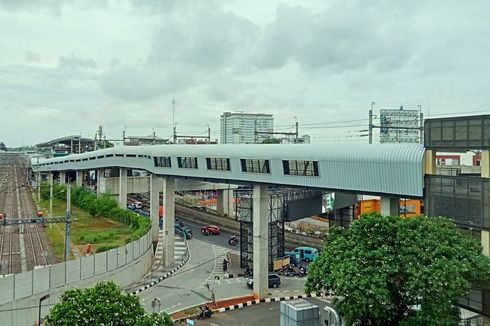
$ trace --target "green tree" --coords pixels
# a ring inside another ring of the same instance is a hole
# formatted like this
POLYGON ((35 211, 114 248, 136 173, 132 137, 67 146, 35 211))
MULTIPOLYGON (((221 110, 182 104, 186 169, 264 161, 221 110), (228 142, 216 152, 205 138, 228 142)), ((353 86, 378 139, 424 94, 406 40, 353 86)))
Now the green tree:
POLYGON ((2 142, 0 142, 0 150, 6 151, 7 149, 6 145, 2 142))
POLYGON ((272 138, 267 138, 265 139, 260 143, 265 144, 280 144, 281 142, 281 140, 280 139, 272 138))
POLYGON ((101 325, 112 326, 125 325, 152 326, 156 325, 160 326, 171 325, 171 320, 169 315, 165 313, 160 313, 146 314, 144 309, 141 305, 137 296, 124 293, 115 283, 110 281, 97 283, 94 288, 78 289, 72 289, 67 291, 62 295, 60 303, 53 306, 50 313, 46 318, 46 325, 75 325, 84 326, 101 325))
POLYGON ((468 293, 472 286, 482 285, 490 280, 490 259, 482 254, 482 248, 478 242, 462 234, 450 219, 421 217, 411 218, 392 217, 373 214, 354 221, 349 229, 333 227, 325 238, 324 247, 319 257, 310 265, 305 291, 331 293, 336 296, 334 302, 348 324, 359 325, 458 325, 459 311, 455 306, 460 298, 468 293))

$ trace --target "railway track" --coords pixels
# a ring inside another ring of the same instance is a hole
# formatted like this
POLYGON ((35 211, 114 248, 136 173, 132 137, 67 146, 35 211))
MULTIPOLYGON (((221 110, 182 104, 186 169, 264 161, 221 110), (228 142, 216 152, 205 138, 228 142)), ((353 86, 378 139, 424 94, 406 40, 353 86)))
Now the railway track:
MULTIPOLYGON (((56 258, 49 242, 47 235, 41 225, 34 224, 28 224, 17 226, 2 226, 0 222, 0 275, 19 273, 28 270, 34 269, 38 266, 45 266, 56 262, 56 258)), ((37 210, 32 198, 31 190, 29 186, 28 178, 23 167, 20 155, 12 155, 0 154, 0 212, 3 212, 9 218, 18 218, 29 219, 37 216, 37 210)))

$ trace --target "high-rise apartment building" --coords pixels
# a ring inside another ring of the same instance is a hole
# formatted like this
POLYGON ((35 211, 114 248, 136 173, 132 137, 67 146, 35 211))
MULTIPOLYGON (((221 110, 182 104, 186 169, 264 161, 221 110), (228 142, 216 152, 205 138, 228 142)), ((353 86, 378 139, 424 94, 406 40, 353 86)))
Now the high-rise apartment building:
POLYGON ((223 144, 234 144, 245 143, 249 144, 254 143, 260 143, 265 139, 272 137, 271 135, 260 133, 263 132, 273 132, 273 115, 269 114, 257 114, 238 112, 233 113, 229 112, 224 112, 220 117, 220 142, 223 144))

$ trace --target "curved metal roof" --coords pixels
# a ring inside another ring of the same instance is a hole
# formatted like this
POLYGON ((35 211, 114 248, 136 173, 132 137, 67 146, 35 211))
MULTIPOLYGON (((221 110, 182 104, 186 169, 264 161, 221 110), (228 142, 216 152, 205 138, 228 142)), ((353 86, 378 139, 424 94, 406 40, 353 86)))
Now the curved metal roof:
MULTIPOLYGON (((230 144, 222 145, 171 145, 128 147, 118 147, 55 158, 39 162, 39 171, 92 169, 118 166, 145 170, 160 175, 199 179, 233 183, 262 183, 349 191, 361 193, 388 194, 411 197, 423 197, 423 161, 424 149, 422 145, 414 144, 386 144, 380 145, 352 144, 230 144), (300 176, 284 174, 282 160, 317 161, 319 176, 300 176), (249 173, 241 171, 240 159, 269 159, 270 173, 249 173), (230 158, 231 171, 207 170, 206 158, 230 158), (177 157, 197 157, 198 169, 178 168, 177 157), (158 167, 154 165, 153 157, 171 157, 173 167, 158 167)), ((37 161, 32 161, 33 169, 37 168, 37 161)))

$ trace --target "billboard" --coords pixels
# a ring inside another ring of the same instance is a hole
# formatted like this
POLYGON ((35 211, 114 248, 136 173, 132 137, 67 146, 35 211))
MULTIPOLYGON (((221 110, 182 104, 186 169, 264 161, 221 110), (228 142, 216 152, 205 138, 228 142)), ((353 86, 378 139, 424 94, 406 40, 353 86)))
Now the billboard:
POLYGON ((420 126, 419 117, 420 115, 418 110, 404 110, 402 108, 398 110, 382 109, 380 111, 380 143, 418 143, 420 140, 420 130, 418 129, 420 126))

